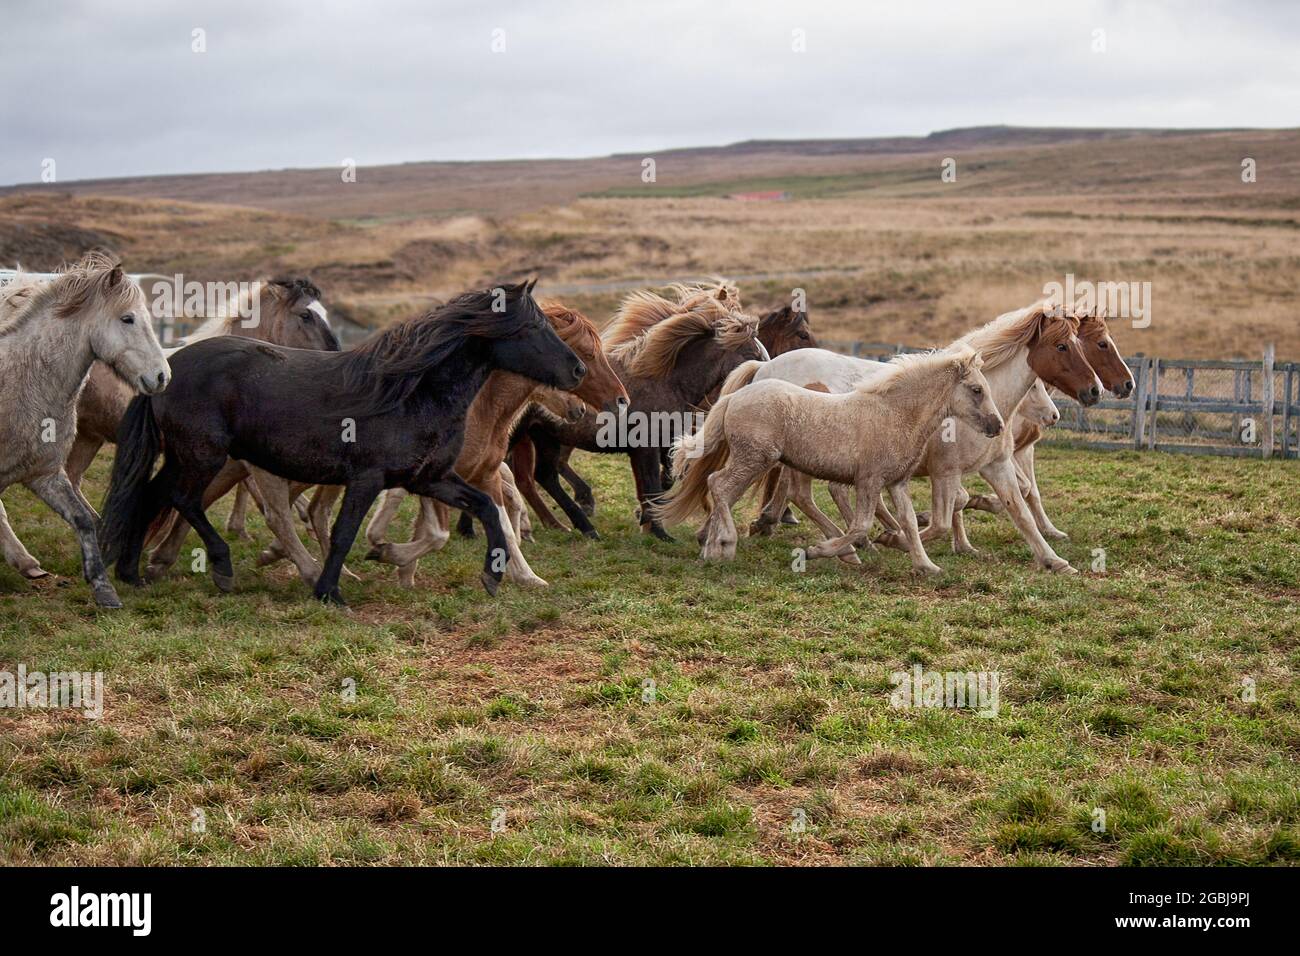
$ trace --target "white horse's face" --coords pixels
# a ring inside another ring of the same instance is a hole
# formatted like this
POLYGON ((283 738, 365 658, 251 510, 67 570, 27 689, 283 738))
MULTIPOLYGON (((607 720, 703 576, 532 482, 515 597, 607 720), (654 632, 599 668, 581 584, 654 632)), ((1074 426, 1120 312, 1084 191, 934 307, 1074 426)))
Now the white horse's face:
POLYGON ((165 389, 171 378, 170 368, 154 331, 150 312, 143 292, 135 282, 116 271, 116 279, 111 274, 105 281, 106 293, 101 296, 93 314, 87 318, 92 326, 90 338, 92 350, 97 358, 110 366, 131 388, 146 394, 154 394, 165 389), (123 288, 117 288, 122 282, 128 284, 123 288))
POLYGON ((1034 384, 1016 411, 1028 421, 1048 427, 1056 424, 1060 417, 1060 413, 1041 379, 1036 379, 1034 384))

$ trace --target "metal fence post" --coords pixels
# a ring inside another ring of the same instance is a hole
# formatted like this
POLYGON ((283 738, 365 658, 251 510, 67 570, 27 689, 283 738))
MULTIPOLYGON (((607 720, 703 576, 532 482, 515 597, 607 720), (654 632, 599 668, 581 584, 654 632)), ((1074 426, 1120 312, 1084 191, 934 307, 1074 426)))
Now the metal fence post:
POLYGON ((1137 450, 1141 450, 1145 427, 1145 410, 1147 379, 1146 371, 1147 359, 1139 353, 1137 356, 1135 390, 1135 398, 1132 419, 1133 447, 1137 450))

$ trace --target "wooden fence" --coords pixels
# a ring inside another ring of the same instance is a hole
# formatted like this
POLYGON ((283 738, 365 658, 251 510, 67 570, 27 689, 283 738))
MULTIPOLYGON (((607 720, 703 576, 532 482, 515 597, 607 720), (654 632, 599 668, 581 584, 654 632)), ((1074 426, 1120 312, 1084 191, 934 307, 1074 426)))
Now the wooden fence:
MULTIPOLYGON (((1136 386, 1132 397, 1122 400, 1107 397, 1089 409, 1054 393, 1062 420, 1043 439, 1050 443, 1111 450, 1129 449, 1244 457, 1300 458, 1300 362, 1276 363, 1272 344, 1259 361, 1165 359, 1138 354, 1127 359, 1136 386)), ((918 349, 878 342, 825 342, 827 348, 857 357, 884 360, 892 355, 918 349)))

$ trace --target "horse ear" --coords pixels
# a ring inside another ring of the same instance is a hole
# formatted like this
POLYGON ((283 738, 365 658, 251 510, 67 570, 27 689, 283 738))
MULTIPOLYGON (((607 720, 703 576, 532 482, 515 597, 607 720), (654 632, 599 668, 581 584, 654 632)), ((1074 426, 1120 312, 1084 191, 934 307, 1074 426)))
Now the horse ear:
POLYGON ((124 274, 120 264, 113 266, 106 275, 104 281, 104 285, 106 289, 111 290, 116 288, 118 284, 122 281, 124 274))

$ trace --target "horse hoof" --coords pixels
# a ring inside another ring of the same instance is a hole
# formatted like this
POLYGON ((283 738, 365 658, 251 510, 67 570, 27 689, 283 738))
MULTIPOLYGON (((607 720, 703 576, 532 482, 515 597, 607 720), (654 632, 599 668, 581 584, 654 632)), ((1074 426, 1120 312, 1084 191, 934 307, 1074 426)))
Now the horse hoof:
POLYGON ((791 525, 791 526, 800 524, 800 521, 797 516, 788 511, 783 513, 780 519, 780 523, 784 525, 791 525))
POLYGON ((498 579, 489 572, 485 571, 481 573, 480 578, 484 588, 489 596, 494 597, 498 594, 499 583, 498 579))
POLYGON ((1064 541, 1069 539, 1069 535, 1056 529, 1052 529, 1044 532, 1044 536, 1051 539, 1064 541))
POLYGON ((143 573, 143 580, 145 583, 152 584, 156 583, 164 577, 168 569, 163 566, 147 565, 143 573))
POLYGON ((275 554, 269 550, 261 551, 255 561, 256 567, 264 567, 272 564, 279 560, 279 555, 275 554))
POLYGON ((594 517, 596 512, 596 507, 594 501, 589 502, 579 502, 580 509, 589 517, 594 517))
POLYGON ((377 562, 381 562, 383 559, 383 554, 381 546, 374 546, 365 555, 364 560, 377 562))
POLYGON ((1071 574, 1076 574, 1079 572, 1064 559, 1059 558, 1054 561, 1049 562, 1043 565, 1044 569, 1054 573, 1071 574))
POLYGON ((917 566, 913 568, 913 574, 919 577, 930 577, 942 575, 943 571, 942 568, 933 564, 927 565, 917 566))
POLYGON ((212 574, 213 581, 217 588, 224 593, 229 593, 233 590, 234 582, 234 577, 233 573, 228 575, 221 574, 214 570, 212 574))
POLYGON ((676 539, 670 535, 664 530, 658 527, 651 527, 651 534, 659 540, 668 543, 676 543, 676 539))
POLYGON ((347 603, 343 597, 339 589, 336 587, 329 591, 324 593, 316 593, 315 597, 323 604, 341 608, 347 608, 347 603))
POLYGON ((748 532, 749 536, 771 536, 773 532, 772 524, 771 523, 756 519, 750 524, 748 532))
POLYGON ((110 585, 104 585, 93 589, 94 597, 96 603, 99 607, 107 609, 121 609, 123 606, 114 588, 110 585))
POLYGON ((532 531, 526 531, 521 534, 522 541, 531 543, 535 541, 532 531))
POLYGON ((600 540, 600 536, 598 532, 593 529, 593 530, 583 532, 584 536, 592 540, 600 540))

